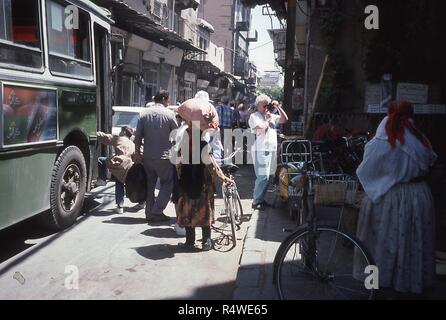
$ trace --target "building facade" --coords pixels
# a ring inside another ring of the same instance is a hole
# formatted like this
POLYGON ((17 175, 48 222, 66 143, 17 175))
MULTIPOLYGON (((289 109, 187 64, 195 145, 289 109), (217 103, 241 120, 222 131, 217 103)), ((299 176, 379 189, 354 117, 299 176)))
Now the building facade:
POLYGON ((198 10, 199 17, 207 21, 211 21, 215 29, 213 37, 213 41, 218 47, 223 47, 225 51, 225 67, 224 71, 244 79, 249 77, 250 70, 249 59, 249 46, 250 42, 257 41, 257 37, 252 37, 251 26, 251 8, 245 6, 238 0, 223 0, 219 1, 209 0, 203 0, 198 10))
POLYGON ((196 21, 193 17, 199 4, 199 0, 128 0, 124 1, 116 0, 94 0, 97 4, 110 10, 115 23, 112 28, 112 45, 114 89, 114 105, 137 106, 144 106, 153 99, 154 94, 160 90, 169 90, 171 103, 177 103, 179 90, 176 69, 180 67, 186 54, 192 52, 204 52, 194 45, 197 41, 196 30, 196 21))

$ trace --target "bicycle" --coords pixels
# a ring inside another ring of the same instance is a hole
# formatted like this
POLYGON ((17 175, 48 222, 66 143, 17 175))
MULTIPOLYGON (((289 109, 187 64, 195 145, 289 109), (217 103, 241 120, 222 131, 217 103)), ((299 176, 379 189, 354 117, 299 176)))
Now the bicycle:
POLYGON ((282 135, 278 136, 284 140, 280 143, 279 150, 279 163, 277 167, 275 183, 276 185, 276 192, 275 205, 278 198, 279 198, 286 202, 289 214, 291 220, 299 220, 299 216, 301 193, 299 188, 296 188, 297 182, 300 175, 299 170, 294 166, 289 164, 313 163, 312 154, 312 148, 311 141, 300 139, 282 135))
MULTIPOLYGON (((340 225, 344 207, 342 207, 339 223, 337 227, 318 223, 318 214, 314 203, 316 184, 321 183, 331 183, 336 184, 336 179, 330 182, 328 176, 323 176, 313 170, 308 168, 311 164, 306 163, 299 166, 293 164, 293 169, 297 169, 301 174, 300 181, 302 185, 300 206, 301 210, 300 219, 302 224, 282 242, 275 256, 273 282, 276 286, 279 299, 372 299, 374 294, 373 289, 368 290, 365 286, 365 268, 370 265, 374 265, 374 260, 360 241, 355 237, 341 230, 340 225)), ((331 175, 345 178, 338 181, 340 185, 352 182, 347 175, 331 175)))
MULTIPOLYGON (((235 247, 237 242, 236 235, 236 231, 239 230, 242 223, 245 217, 243 211, 241 200, 237 188, 233 175, 238 170, 238 166, 231 164, 226 164, 218 165, 212 154, 211 153, 210 159, 219 177, 222 181, 222 194, 224 202, 224 208, 222 225, 218 227, 214 225, 212 226, 214 230, 220 233, 220 237, 214 242, 214 248, 220 251, 230 251, 235 247), (228 224, 231 230, 230 236, 227 234, 228 224), (226 250, 222 250, 228 248, 226 247, 231 246, 226 250)), ((232 158, 236 153, 235 151, 230 157, 232 158)))

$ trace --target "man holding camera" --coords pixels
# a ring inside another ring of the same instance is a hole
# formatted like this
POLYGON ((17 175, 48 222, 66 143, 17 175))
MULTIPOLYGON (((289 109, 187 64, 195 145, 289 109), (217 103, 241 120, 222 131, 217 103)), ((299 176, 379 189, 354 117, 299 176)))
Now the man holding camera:
POLYGON ((267 189, 270 176, 274 174, 276 169, 277 137, 276 127, 288 121, 288 117, 282 108, 278 105, 272 105, 271 100, 268 96, 261 94, 256 99, 255 104, 258 111, 251 115, 248 122, 252 131, 256 136, 256 140, 251 149, 256 177, 255 185, 253 195, 252 209, 260 210, 270 205, 264 199, 267 189), (276 110, 279 114, 278 115, 271 113, 276 110))

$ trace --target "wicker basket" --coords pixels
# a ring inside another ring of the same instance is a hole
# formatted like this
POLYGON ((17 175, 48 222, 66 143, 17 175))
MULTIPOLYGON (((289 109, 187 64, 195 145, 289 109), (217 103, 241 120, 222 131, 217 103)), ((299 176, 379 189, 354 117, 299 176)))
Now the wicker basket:
POLYGON ((351 177, 347 175, 340 174, 338 175, 325 175, 315 181, 315 185, 314 192, 315 190, 314 202, 316 205, 327 206, 341 206, 345 204, 352 205, 355 203, 356 196, 356 192, 358 187, 358 182, 351 177))

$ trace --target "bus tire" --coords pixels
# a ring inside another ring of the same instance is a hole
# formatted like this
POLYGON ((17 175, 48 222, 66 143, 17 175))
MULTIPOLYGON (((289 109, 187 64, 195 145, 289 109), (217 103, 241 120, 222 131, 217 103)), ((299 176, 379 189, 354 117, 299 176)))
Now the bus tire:
POLYGON ((51 211, 49 215, 49 225, 52 229, 61 230, 70 226, 75 222, 81 211, 85 195, 87 179, 87 173, 85 159, 80 149, 75 146, 69 146, 61 152, 56 161, 53 169, 50 193, 50 197, 51 211))

